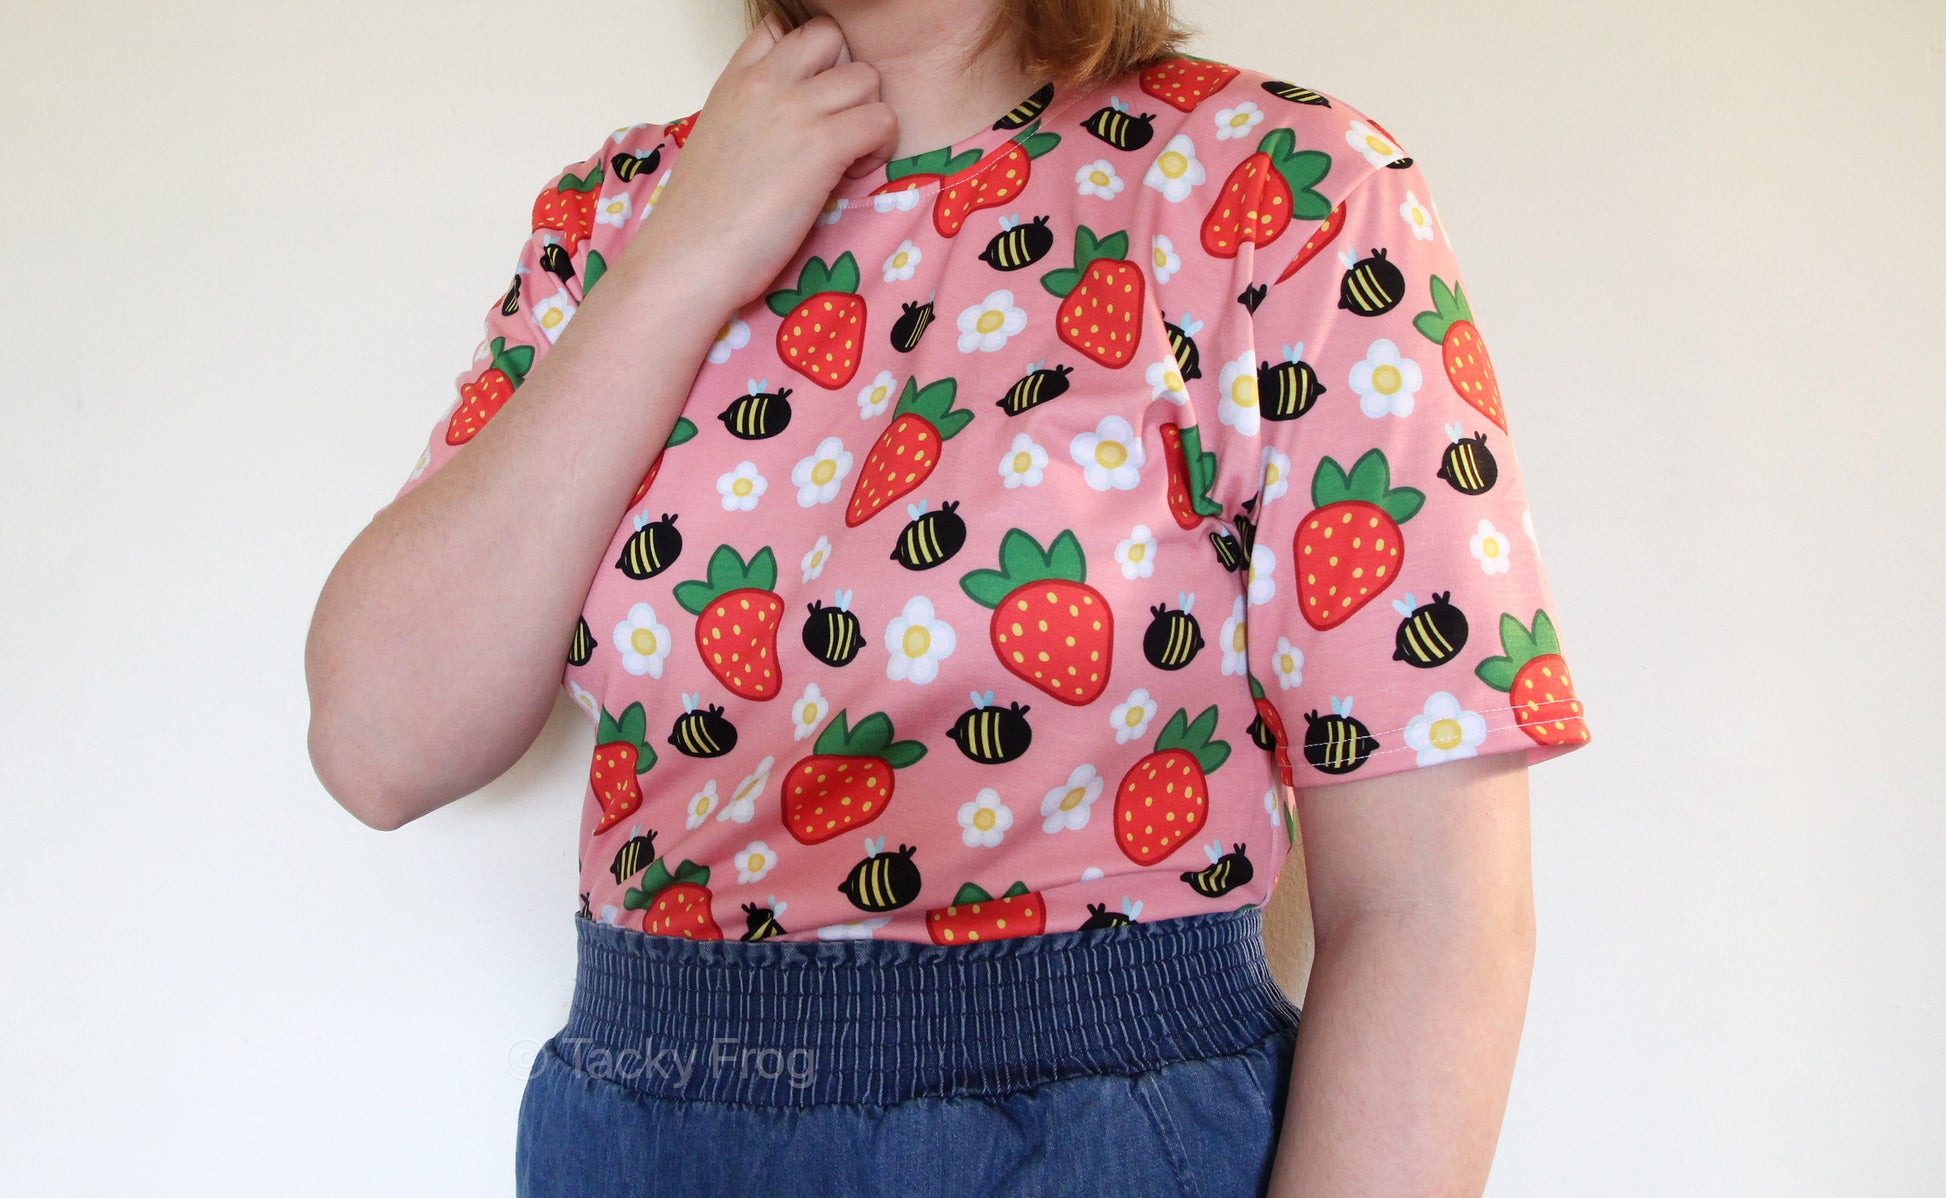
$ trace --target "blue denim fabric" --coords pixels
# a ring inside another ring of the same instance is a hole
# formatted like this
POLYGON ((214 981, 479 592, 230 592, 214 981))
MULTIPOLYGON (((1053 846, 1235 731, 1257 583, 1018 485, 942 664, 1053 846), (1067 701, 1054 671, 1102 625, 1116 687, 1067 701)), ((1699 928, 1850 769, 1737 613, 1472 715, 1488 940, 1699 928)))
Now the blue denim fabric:
POLYGON ((524 1198, 719 1195, 899 1195, 1142 1195, 1227 1198, 1265 1192, 1286 1099, 1299 1013, 1268 973, 1257 907, 1234 911, 950 947, 903 941, 695 942, 578 921, 578 975, 569 1022, 541 1048, 521 1104, 516 1152, 517 1193, 524 1198))

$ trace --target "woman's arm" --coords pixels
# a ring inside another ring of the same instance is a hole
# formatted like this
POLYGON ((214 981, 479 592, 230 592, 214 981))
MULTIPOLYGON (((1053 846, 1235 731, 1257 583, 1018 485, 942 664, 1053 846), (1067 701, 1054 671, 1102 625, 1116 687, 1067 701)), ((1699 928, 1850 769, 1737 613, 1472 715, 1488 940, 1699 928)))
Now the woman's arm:
POLYGON ((1483 1191, 1495 1151, 1526 1011, 1535 940, 1530 858, 1527 766, 1521 755, 1503 753, 1298 792, 1298 812, 1316 934, 1316 954, 1304 1002, 1290 1091, 1269 1193, 1290 1198, 1472 1198, 1483 1191))

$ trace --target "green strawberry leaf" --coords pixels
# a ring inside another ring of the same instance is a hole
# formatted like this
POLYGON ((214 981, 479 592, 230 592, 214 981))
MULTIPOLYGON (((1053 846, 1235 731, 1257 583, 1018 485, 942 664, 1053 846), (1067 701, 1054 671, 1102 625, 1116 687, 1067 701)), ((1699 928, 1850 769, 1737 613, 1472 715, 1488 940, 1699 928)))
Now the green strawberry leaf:
POLYGON ((938 430, 941 440, 949 440, 974 419, 974 412, 955 408, 957 383, 953 378, 941 379, 919 388, 916 378, 909 378, 895 409, 895 415, 915 415, 928 421, 938 430))
POLYGON ((819 735, 814 743, 813 754, 823 756, 841 756, 847 753, 850 740, 850 734, 847 727, 847 711, 841 709, 819 735))
POLYGON ((855 258, 850 251, 844 251, 828 272, 825 286, 819 290, 855 294, 860 287, 860 270, 855 258))
POLYGON ((683 444, 695 437, 698 430, 696 425, 685 417, 679 417, 673 428, 669 438, 665 443, 665 447, 673 447, 683 444))
POLYGON ((496 337, 490 347, 492 368, 501 370, 507 376, 514 387, 518 388, 531 368, 534 357, 534 348, 527 345, 517 345, 511 348, 506 347, 504 338, 496 337))
POLYGON ((908 740, 894 742, 888 745, 883 752, 878 755, 894 769, 902 769, 914 764, 926 755, 926 748, 921 742, 908 740))
POLYGON ((1321 508, 1350 497, 1345 471, 1332 457, 1323 456, 1315 472, 1312 487, 1312 501, 1314 507, 1321 508))
POLYGON ((1071 530, 1063 530, 1052 542, 1044 558, 1047 571, 1046 577, 1076 582, 1085 582, 1086 574, 1085 555, 1075 533, 1071 530))
POLYGON ((647 728, 646 715, 643 705, 638 701, 629 705, 625 710, 619 722, 619 729, 623 738, 632 744, 642 745, 647 728))
POLYGON ((582 278, 582 293, 584 299, 606 273, 607 266, 605 258, 599 251, 590 249, 584 267, 582 278))
POLYGON ((1216 479, 1217 461, 1214 453, 1203 449, 1199 427, 1193 425, 1181 430, 1179 434, 1187 471, 1192 509, 1201 516, 1220 516, 1223 511, 1222 505, 1208 495, 1216 479))
POLYGON ((1514 676, 1518 668, 1510 657, 1503 656, 1494 656, 1482 660, 1475 668, 1475 674, 1487 685, 1498 691, 1511 692, 1514 676))
POLYGON ((1005 891, 1001 897, 1016 897, 1028 894, 1030 890, 1022 880, 1018 880, 1005 891))
POLYGON ((949 146, 889 162, 885 168, 888 180, 894 181, 913 175, 949 175, 969 167, 979 160, 981 153, 978 149, 970 149, 954 156, 949 146))
POLYGON ((983 888, 972 882, 968 882, 963 884, 957 893, 951 905, 959 906, 992 901, 992 896, 983 888))
POLYGON ((1548 654, 1559 654, 1561 650, 1556 630, 1552 620, 1543 609, 1536 609, 1532 624, 1532 640, 1537 655, 1548 654))
POLYGON ((859 756, 878 756, 892 742, 894 735, 892 722, 883 712, 877 712, 867 716, 853 727, 846 750, 848 754, 859 756))
POLYGON ((715 550, 708 562, 706 581, 691 580, 679 583, 672 590, 679 604, 693 615, 701 615, 713 600, 732 591, 742 589, 775 590, 777 568, 774 555, 768 545, 759 550, 746 565, 742 557, 730 545, 722 545, 715 550))

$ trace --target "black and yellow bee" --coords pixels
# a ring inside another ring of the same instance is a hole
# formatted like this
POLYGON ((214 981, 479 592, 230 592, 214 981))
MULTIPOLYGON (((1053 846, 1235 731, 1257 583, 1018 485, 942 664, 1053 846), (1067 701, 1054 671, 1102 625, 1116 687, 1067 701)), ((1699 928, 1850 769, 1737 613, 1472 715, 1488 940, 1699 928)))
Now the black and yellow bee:
POLYGON ((1138 900, 1131 900, 1124 898, 1122 912, 1108 912, 1105 903, 1088 903, 1089 918, 1077 929, 1082 931, 1121 927, 1135 922, 1143 904, 1138 900))
POLYGON ((1201 377, 1198 348, 1193 338, 1194 334, 1202 329, 1203 324, 1185 312, 1180 324, 1165 322, 1165 329, 1178 366, 1178 374, 1182 380, 1187 381, 1201 377))
POLYGON ((662 144, 658 143, 645 157, 626 152, 618 152, 610 157, 609 164, 612 174, 623 181, 632 181, 639 176, 651 173, 659 168, 662 155, 662 144))
POLYGON ((521 309, 522 279, 521 275, 516 275, 509 289, 502 298, 498 309, 502 315, 511 316, 518 314, 521 309))
POLYGON ((1179 670, 1189 665, 1203 648, 1205 643, 1199 624, 1191 612, 1194 595, 1179 596, 1180 609, 1170 609, 1166 603, 1151 606, 1152 620, 1143 637, 1144 657, 1156 668, 1169 671, 1179 670))
POLYGON ((576 627, 572 637, 567 657, 568 664, 576 666, 585 665, 592 657, 594 651, 599 645, 584 617, 578 617, 576 627))
POLYGON ((1477 433, 1471 438, 1461 437, 1462 425, 1448 424, 1447 431, 1453 442, 1443 453, 1441 466, 1434 475, 1446 481, 1458 492, 1468 495, 1479 495, 1491 490, 1497 481, 1498 467, 1494 455, 1487 449, 1485 433, 1477 433))
POLYGON ((1026 100, 998 120, 992 127, 997 130, 1018 129, 1030 123, 1044 111, 1054 94, 1054 85, 1050 83, 1044 85, 1026 100))
POLYGON ((1253 316, 1267 294, 1268 284, 1247 285, 1242 293, 1238 295, 1237 302, 1244 307, 1253 316))
POLYGON ((1321 718, 1315 709, 1305 715, 1307 725, 1302 752, 1307 762, 1325 774, 1348 774, 1360 767, 1380 745, 1364 724, 1351 716, 1352 699, 1332 699, 1333 714, 1321 718))
POLYGON ((683 695, 685 713, 676 719, 667 741, 683 755, 696 758, 713 758, 725 755, 735 747, 739 736, 736 728, 724 715, 724 709, 719 705, 710 705, 699 710, 697 706, 700 695, 683 695))
POLYGON ((1329 100, 1315 90, 1295 84, 1278 80, 1266 80, 1261 87, 1272 95, 1285 100, 1305 105, 1331 107, 1329 100))
POLYGON ((868 855, 854 866, 845 880, 836 887, 859 909, 869 912, 889 911, 907 905, 918 896, 921 886, 921 873, 911 857, 916 847, 902 844, 895 853, 884 853, 884 836, 868 841, 868 855))
POLYGON ((1242 509, 1233 518, 1235 534, 1245 559, 1251 557, 1254 552, 1255 540, 1257 529, 1253 514, 1256 501, 1254 498, 1241 505, 1242 509))
POLYGON ((1022 269, 1037 262, 1050 251, 1054 243, 1054 234, 1048 227, 1049 216, 1037 216, 1028 224, 1019 224, 1016 218, 1002 218, 1002 231, 993 237, 978 258, 998 270, 1008 272, 1022 269))
POLYGON ((760 440, 776 436, 787 428, 792 418, 792 408, 788 400, 793 390, 787 387, 774 392, 766 391, 766 382, 753 382, 751 392, 733 401, 718 417, 732 435, 745 440, 760 440))
POLYGON ((1222 853, 1220 840, 1205 847, 1205 853, 1210 857, 1212 864, 1201 871, 1183 871, 1179 877, 1199 894, 1209 897, 1219 897, 1251 881, 1254 876, 1254 867, 1246 855, 1244 843, 1235 843, 1231 852, 1227 854, 1222 853))
POLYGON ((968 531, 963 520, 957 513, 958 501, 948 501, 935 511, 926 511, 924 502, 909 507, 910 522, 904 526, 898 537, 890 558, 910 570, 927 570, 948 561, 964 546, 968 531))
POLYGON ((1153 125, 1154 114, 1149 112, 1135 117, 1127 109, 1116 104, 1111 104, 1100 109, 1082 123, 1083 128, 1100 140, 1119 150, 1130 151, 1141 149, 1151 141, 1154 132, 1153 125))
POLYGON ((1292 420, 1304 415, 1315 406, 1319 397, 1328 390, 1320 381, 1315 369, 1301 359, 1303 345, 1285 346, 1285 360, 1277 363, 1262 362, 1257 373, 1258 396, 1263 418, 1269 420, 1292 420))
POLYGON ((593 915, 590 906, 591 892, 582 892, 579 896, 579 903, 576 918, 592 921, 593 915))
POLYGON ((1025 717, 1031 708, 1015 702, 1004 708, 993 706, 993 693, 973 694, 973 707, 961 714, 946 734, 969 760, 982 764, 1001 764, 1016 760, 1029 750, 1033 738, 1033 730, 1025 717))
POLYGON ((1065 394, 1070 385, 1068 378, 1074 368, 1066 365, 1045 368, 1037 364, 1030 372, 1013 384, 996 404, 1009 416, 1018 415, 1032 408, 1065 394))
POLYGON ((1432 668, 1453 660, 1463 648, 1469 637, 1469 623, 1463 611, 1450 603, 1451 592, 1433 593, 1433 601, 1415 609, 1413 595, 1409 592, 1401 599, 1393 601, 1393 606, 1404 618, 1396 631, 1394 658, 1419 668, 1432 668))
POLYGON ((653 829, 645 834, 639 825, 631 830, 631 837, 617 851, 609 871, 619 886, 648 868, 655 859, 654 841, 657 834, 653 829))
POLYGON ((777 917, 787 905, 771 896, 771 906, 767 908, 753 902, 746 902, 741 905, 746 915, 747 930, 739 939, 745 942, 756 942, 787 934, 787 930, 778 921, 777 917))
POLYGON ((1214 530, 1209 533, 1209 538, 1215 551, 1219 563, 1225 571, 1234 573, 1244 567, 1247 560, 1247 555, 1234 534, 1223 530, 1214 530))
POLYGON ((1348 268, 1341 280, 1339 307, 1361 316, 1377 316, 1388 312, 1400 302, 1405 292, 1405 281, 1402 271, 1388 260, 1386 248, 1374 248, 1371 255, 1361 260, 1353 260, 1353 253, 1347 249, 1340 257, 1348 268))
POLYGON ((930 298, 923 302, 917 301, 906 302, 902 306, 902 314, 893 325, 890 336, 893 348, 900 353, 913 352, 934 319, 934 303, 930 298))
POLYGON ((641 515, 635 516, 636 530, 625 543, 614 565, 632 579, 640 580, 650 578, 664 571, 679 558, 683 545, 682 535, 675 525, 676 515, 664 514, 660 520, 649 522, 641 515))
POLYGON ((1274 729, 1264 717, 1262 709, 1258 708, 1252 721, 1246 730, 1247 735, 1255 746, 1266 753, 1274 752, 1277 747, 1277 738, 1274 729))
POLYGON ((809 615, 802 629, 802 640, 805 647, 817 660, 829 665, 843 667, 856 658, 862 647, 863 641, 861 624, 857 616, 848 610, 851 597, 850 591, 842 591, 837 594, 833 607, 825 607, 820 600, 808 604, 809 615))
POLYGON ((551 242, 543 248, 539 258, 539 265, 542 270, 558 279, 564 284, 572 282, 576 276, 572 254, 565 245, 558 242, 551 242))

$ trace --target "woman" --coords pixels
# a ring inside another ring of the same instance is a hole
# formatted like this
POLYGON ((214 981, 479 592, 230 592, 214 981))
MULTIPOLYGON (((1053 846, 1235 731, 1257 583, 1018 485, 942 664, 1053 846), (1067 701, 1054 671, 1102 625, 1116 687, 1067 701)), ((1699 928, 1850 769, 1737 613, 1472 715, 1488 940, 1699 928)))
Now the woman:
POLYGON ((542 189, 517 273, 414 474, 345 555, 322 596, 310 646, 314 760, 331 793, 369 825, 392 829, 496 778, 535 738, 558 676, 597 727, 581 829, 580 964, 570 1020, 542 1051, 521 1107, 520 1193, 1469 1193, 1483 1186, 1506 1096, 1532 959, 1524 767, 1585 744, 1497 388, 1424 176, 1382 127, 1341 100, 1262 73, 1184 56, 1166 2, 827 0, 818 16, 782 1, 753 4, 753 30, 692 118, 620 128, 542 189), (1265 968, 1259 916, 1302 822, 1318 946, 1303 1022, 1265 968))

